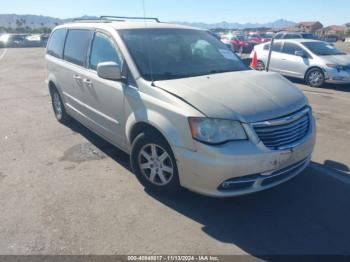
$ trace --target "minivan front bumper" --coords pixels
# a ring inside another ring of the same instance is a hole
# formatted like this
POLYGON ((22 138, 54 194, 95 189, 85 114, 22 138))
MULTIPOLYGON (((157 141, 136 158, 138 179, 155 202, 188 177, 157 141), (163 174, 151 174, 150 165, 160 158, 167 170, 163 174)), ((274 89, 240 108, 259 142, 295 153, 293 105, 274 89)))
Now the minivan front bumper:
POLYGON ((204 195, 216 197, 232 197, 256 192, 270 188, 285 182, 294 177, 305 169, 311 160, 311 156, 314 148, 316 137, 316 132, 315 119, 312 117, 310 128, 308 133, 298 145, 293 148, 286 150, 272 150, 268 148, 261 142, 255 143, 250 140, 233 142, 218 146, 206 145, 195 141, 197 150, 196 152, 181 148, 173 148, 177 162, 181 185, 190 190, 204 195))

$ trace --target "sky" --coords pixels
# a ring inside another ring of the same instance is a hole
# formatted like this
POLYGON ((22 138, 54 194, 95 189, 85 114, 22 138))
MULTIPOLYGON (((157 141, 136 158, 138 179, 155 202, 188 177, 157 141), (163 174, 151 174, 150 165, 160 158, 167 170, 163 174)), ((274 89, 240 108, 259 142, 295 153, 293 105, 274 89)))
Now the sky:
POLYGON ((243 0, 239 1, 231 0, 61 0, 57 1, 43 0, 1 0, 0 7, 0 14, 10 13, 23 14, 32 14, 50 16, 61 18, 70 18, 85 15, 97 16, 102 15, 137 16, 144 16, 143 1, 144 3, 146 16, 155 16, 159 18, 163 21, 170 21, 201 22, 212 23, 225 21, 229 22, 248 23, 262 23, 271 22, 276 20, 282 18, 296 22, 318 20, 325 25, 338 24, 342 24, 350 22, 350 0, 243 0))

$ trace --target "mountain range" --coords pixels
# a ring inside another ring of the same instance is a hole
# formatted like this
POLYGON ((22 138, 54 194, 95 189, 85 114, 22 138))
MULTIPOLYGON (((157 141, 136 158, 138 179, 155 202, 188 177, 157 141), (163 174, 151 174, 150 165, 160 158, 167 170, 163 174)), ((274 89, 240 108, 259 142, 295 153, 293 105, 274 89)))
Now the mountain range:
MULTIPOLYGON (((45 27, 51 28, 59 24, 65 23, 73 20, 73 18, 67 19, 62 19, 53 17, 37 15, 28 15, 6 14, 0 14, 0 26, 7 27, 11 27, 28 26, 32 28, 45 27)), ((273 22, 267 23, 234 23, 230 22, 210 23, 188 22, 171 22, 173 23, 180 24, 202 28, 207 29, 221 28, 224 29, 233 29, 256 28, 262 27, 271 28, 285 28, 292 27, 297 23, 283 19, 280 19, 273 22)), ((84 16, 80 18, 95 18, 97 17, 91 16, 84 16)))

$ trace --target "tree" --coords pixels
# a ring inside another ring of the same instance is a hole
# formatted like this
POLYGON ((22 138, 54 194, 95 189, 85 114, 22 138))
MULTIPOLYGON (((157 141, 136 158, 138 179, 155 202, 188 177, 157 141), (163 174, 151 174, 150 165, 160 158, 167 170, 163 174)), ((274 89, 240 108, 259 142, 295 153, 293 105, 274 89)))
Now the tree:
POLYGON ((22 21, 21 20, 23 19, 16 19, 16 23, 15 21, 17 27, 21 27, 22 25, 22 21))

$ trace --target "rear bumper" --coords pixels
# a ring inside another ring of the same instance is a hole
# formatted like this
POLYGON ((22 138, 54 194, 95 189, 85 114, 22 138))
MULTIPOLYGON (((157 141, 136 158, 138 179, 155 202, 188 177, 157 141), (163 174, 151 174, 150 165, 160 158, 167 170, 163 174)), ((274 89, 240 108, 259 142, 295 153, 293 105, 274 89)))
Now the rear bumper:
POLYGON ((299 145, 291 150, 271 150, 265 147, 262 142, 256 144, 250 141, 239 141, 230 143, 220 146, 212 146, 196 143, 197 151, 195 152, 179 148, 175 148, 174 152, 176 157, 180 178, 180 182, 182 186, 192 191, 205 195, 215 197, 230 197, 248 194, 264 190, 276 186, 293 178, 305 169, 310 162, 316 139, 316 133, 315 122, 312 120, 312 126, 308 134, 299 145))

